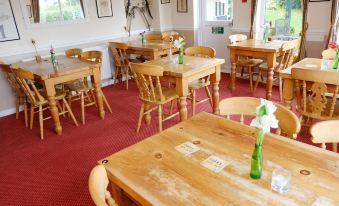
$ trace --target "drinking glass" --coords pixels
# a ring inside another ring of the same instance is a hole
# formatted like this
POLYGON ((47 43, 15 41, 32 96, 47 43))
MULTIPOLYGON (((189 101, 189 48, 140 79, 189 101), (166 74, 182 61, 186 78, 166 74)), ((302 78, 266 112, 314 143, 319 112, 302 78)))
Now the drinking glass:
POLYGON ((330 67, 329 60, 327 59, 322 59, 321 66, 321 70, 326 70, 330 67))
POLYGON ((272 174, 271 189, 279 193, 284 193, 288 191, 291 179, 291 172, 285 169, 282 168, 278 168, 273 170, 272 174))

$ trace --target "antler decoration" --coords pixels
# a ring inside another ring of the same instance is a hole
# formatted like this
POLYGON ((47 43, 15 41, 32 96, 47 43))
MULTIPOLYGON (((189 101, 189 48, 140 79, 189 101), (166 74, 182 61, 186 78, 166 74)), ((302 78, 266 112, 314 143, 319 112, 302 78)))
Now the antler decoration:
POLYGON ((150 25, 148 20, 145 14, 147 10, 148 15, 153 19, 153 17, 150 10, 150 5, 148 0, 125 0, 125 10, 127 21, 127 25, 124 27, 125 29, 129 34, 130 37, 132 19, 135 18, 135 10, 138 10, 143 18, 145 23, 149 30, 150 30, 150 25))

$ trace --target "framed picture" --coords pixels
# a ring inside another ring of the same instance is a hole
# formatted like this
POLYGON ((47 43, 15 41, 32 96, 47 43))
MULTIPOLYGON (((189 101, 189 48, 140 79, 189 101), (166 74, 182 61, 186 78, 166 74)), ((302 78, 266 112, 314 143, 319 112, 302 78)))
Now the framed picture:
POLYGON ((331 0, 309 0, 309 2, 318 2, 329 1, 331 0))
POLYGON ((96 0, 96 2, 98 18, 108 17, 112 17, 113 15, 112 3, 111 0, 96 0))
POLYGON ((32 14, 31 5, 26 5, 28 17, 31 18, 32 18, 32 14))
POLYGON ((11 1, 9 0, 0 0, 0 42, 4 42, 8 41, 19 40, 20 38, 12 8, 11 1))
POLYGON ((177 0, 177 12, 180 13, 187 13, 188 11, 187 4, 187 0, 177 0))
POLYGON ((161 0, 161 4, 165 4, 170 3, 170 0, 161 0))

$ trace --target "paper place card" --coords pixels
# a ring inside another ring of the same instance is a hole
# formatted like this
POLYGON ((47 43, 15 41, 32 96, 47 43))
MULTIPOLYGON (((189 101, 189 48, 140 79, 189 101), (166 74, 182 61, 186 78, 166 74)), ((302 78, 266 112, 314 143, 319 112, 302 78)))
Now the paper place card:
POLYGON ((223 170, 224 167, 230 164, 230 163, 225 160, 222 159, 216 156, 212 155, 200 163, 201 165, 214 172, 218 173, 223 170))
POLYGON ((186 142, 175 147, 175 149, 186 156, 191 154, 200 150, 200 148, 192 143, 188 141, 189 142, 186 142))

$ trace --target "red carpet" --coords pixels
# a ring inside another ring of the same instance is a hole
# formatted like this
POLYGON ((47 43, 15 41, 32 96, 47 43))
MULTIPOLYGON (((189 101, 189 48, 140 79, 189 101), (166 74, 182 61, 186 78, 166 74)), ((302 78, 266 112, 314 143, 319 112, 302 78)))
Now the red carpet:
MULTIPOLYGON (((106 87, 103 90, 113 110, 113 114, 107 113, 104 121, 99 118, 95 107, 86 108, 86 124, 76 127, 70 118, 61 118, 63 129, 63 136, 57 136, 53 131, 53 125, 51 120, 44 121, 45 139, 40 141, 38 121, 36 121, 33 131, 25 127, 22 112, 19 120, 15 120, 14 114, 0 119, 0 205, 93 205, 88 191, 87 182, 89 173, 98 160, 116 152, 145 138, 157 132, 156 114, 154 113, 151 125, 143 125, 139 134, 135 134, 136 122, 140 104, 137 89, 133 81, 129 91, 125 91, 124 83, 106 87)), ((250 96, 248 82, 238 80, 236 96, 250 96)), ((229 82, 225 75, 220 84, 220 99, 232 96, 226 86, 229 82)), ((197 110, 212 112, 208 102, 197 106, 197 110)), ((73 110, 80 124, 81 119, 79 107, 74 103, 73 110)), ((178 122, 177 118, 164 123, 164 129, 178 122)), ((309 143, 309 135, 301 134, 299 140, 309 143)), ((264 97, 264 89, 260 88, 257 92, 257 97, 264 97)), ((278 101, 277 90, 274 90, 273 101, 278 101)), ((205 95, 203 91, 198 95, 205 95)), ((188 108, 190 112, 190 102, 188 108)))

